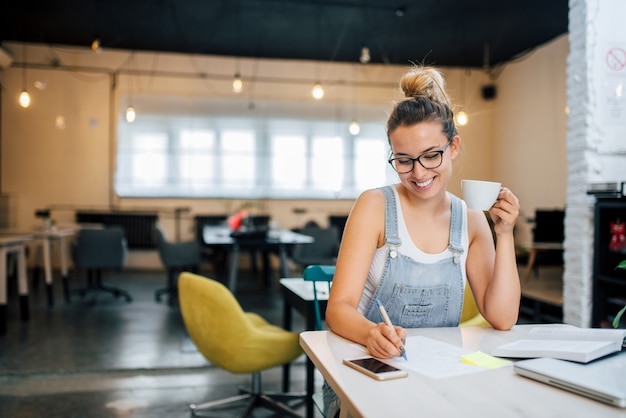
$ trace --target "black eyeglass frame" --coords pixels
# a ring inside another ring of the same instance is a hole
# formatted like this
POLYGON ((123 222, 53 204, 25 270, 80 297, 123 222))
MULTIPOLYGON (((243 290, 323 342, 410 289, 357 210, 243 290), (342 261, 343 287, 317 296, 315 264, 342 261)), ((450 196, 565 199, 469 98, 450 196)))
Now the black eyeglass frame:
POLYGON ((423 153, 417 157, 413 158, 406 156, 399 157, 397 158, 393 157, 389 158, 388 162, 392 167, 398 174, 406 174, 412 172, 415 168, 415 162, 417 161, 423 168, 428 169, 434 169, 439 167, 443 162, 443 155, 451 143, 451 139, 442 149, 433 151, 428 151, 423 153), (421 160, 422 157, 431 154, 439 154, 440 158, 439 162, 436 166, 428 167, 423 164, 421 160), (410 169, 406 171, 399 172, 395 166, 394 161, 399 159, 406 160, 410 160, 412 164, 410 169))

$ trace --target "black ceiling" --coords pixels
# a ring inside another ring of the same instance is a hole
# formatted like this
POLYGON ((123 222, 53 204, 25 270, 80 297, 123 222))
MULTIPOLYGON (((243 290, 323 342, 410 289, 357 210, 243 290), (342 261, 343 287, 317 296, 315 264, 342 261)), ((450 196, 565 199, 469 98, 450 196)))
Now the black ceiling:
POLYGON ((193 53, 216 55, 354 62, 358 61, 362 46, 369 47, 373 63, 407 64, 417 62, 443 66, 477 67, 494 66, 507 61, 568 31, 568 0, 528 0, 518 1, 496 0, 401 0, 99 0, 22 0, 5 2, 0 8, 0 40, 87 46, 98 36, 103 48, 193 53))

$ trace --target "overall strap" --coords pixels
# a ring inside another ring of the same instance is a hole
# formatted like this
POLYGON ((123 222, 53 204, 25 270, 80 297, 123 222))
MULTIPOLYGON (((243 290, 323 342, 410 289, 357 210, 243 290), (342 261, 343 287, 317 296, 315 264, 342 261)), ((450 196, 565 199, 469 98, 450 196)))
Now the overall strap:
POLYGON ((454 261, 456 265, 460 262, 460 258, 465 249, 462 246, 462 239, 464 215, 462 202, 459 198, 452 194, 450 194, 452 202, 451 213, 450 235, 449 242, 450 240, 449 248, 454 254, 454 261))
POLYGON ((401 245, 401 241, 398 235, 397 210, 395 196, 392 188, 393 186, 388 185, 380 188, 384 194, 386 203, 385 224, 385 240, 386 244, 392 246, 392 250, 397 248, 401 245))

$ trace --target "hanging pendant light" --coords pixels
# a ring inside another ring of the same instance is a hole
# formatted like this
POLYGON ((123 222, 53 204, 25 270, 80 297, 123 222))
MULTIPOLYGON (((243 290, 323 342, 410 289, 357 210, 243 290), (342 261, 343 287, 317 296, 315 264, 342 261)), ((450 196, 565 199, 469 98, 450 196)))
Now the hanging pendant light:
POLYGON ((132 123, 135 121, 136 117, 136 113, 134 107, 131 105, 129 105, 126 110, 126 120, 128 123, 132 123))
POLYGON ((132 104, 133 100, 133 84, 132 71, 134 62, 135 53, 132 51, 129 65, 131 72, 129 72, 129 103, 126 109, 125 114, 126 121, 129 123, 133 123, 136 118, 136 112, 132 104))
POLYGON ((31 98, 26 88, 26 61, 27 63, 26 54, 26 45, 23 45, 23 53, 24 59, 22 79, 23 88, 18 98, 19 103, 21 107, 26 108, 30 106, 31 102, 31 98))
POLYGON ((358 135, 360 132, 360 125, 357 120, 352 120, 352 121, 349 126, 349 132, 354 136, 358 135))
POLYGON ((464 70, 462 74, 461 83, 461 105, 455 113, 454 118, 455 123, 460 126, 466 126, 469 121, 469 116, 464 107, 465 103, 465 86, 466 70, 464 70))
POLYGON ((243 83, 239 73, 236 73, 233 80, 232 85, 234 94, 235 93, 241 93, 243 88, 243 83))
POLYGON ((324 90, 320 82, 316 82, 313 87, 312 92, 312 96, 317 100, 319 100, 323 98, 324 94, 324 90))
POLYGON ((20 93, 19 98, 19 102, 20 106, 24 108, 28 108, 30 106, 31 100, 29 93, 25 89, 20 93))
POLYGON ((468 113, 463 110, 459 110, 455 115, 455 122, 460 126, 464 126, 468 124, 469 118, 468 113))

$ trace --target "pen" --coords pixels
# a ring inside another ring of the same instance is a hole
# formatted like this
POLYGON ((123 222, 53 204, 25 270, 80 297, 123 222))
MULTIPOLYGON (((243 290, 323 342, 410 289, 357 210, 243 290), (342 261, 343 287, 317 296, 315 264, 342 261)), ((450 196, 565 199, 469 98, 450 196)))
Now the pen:
MULTIPOLYGON (((376 303, 385 323, 389 326, 393 328, 393 325, 388 315, 384 306, 380 301, 380 300, 376 299, 376 303)), ((402 357, 406 360, 408 360, 407 357, 404 345, 404 343, 400 348, 401 353, 402 357)))

